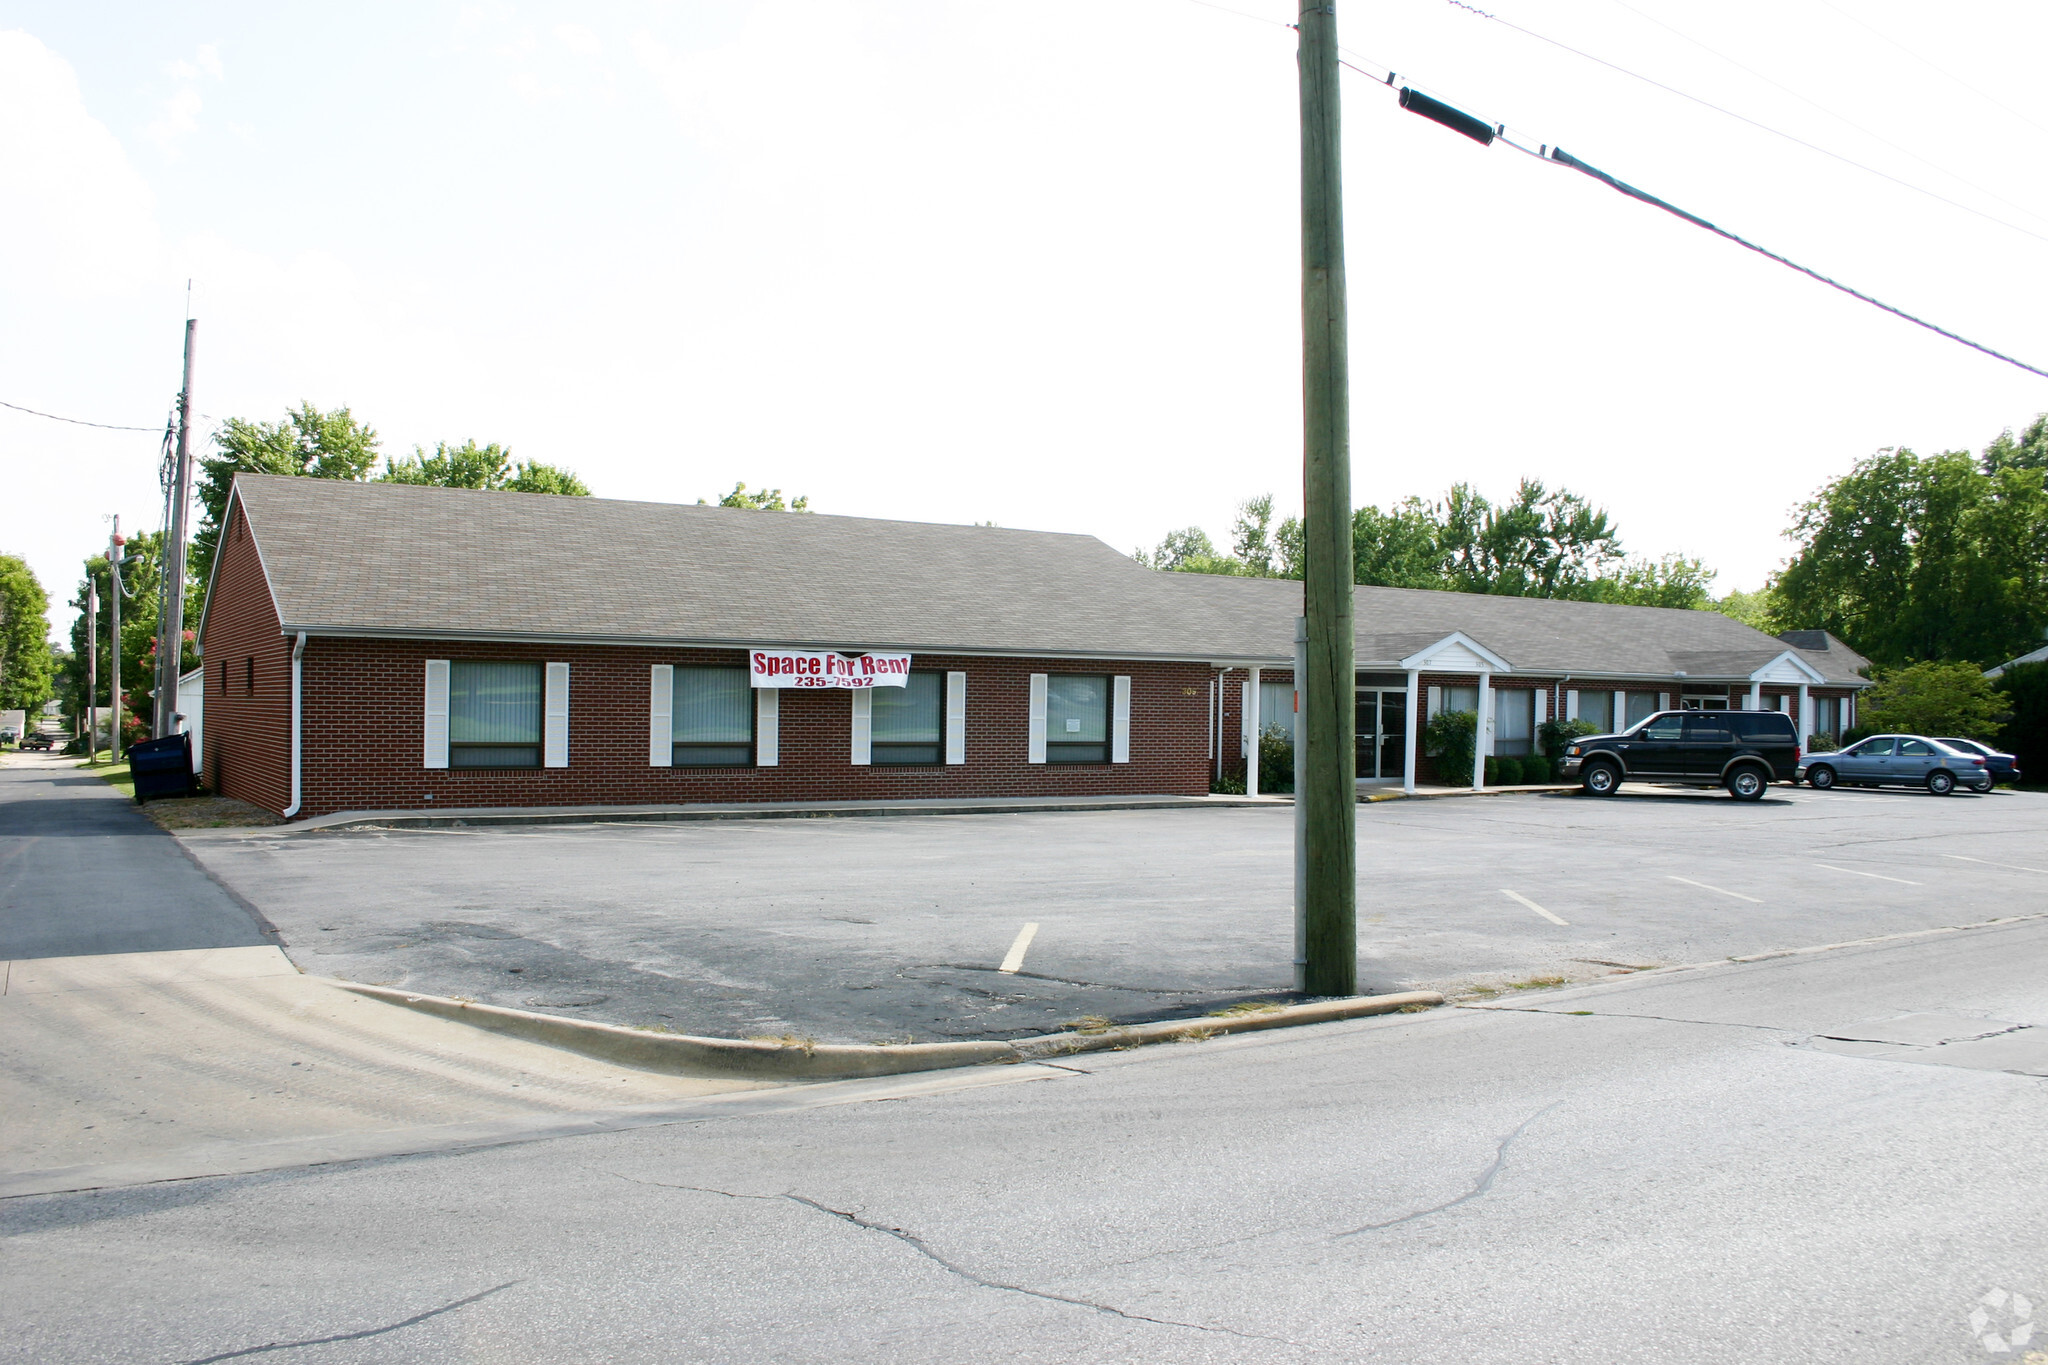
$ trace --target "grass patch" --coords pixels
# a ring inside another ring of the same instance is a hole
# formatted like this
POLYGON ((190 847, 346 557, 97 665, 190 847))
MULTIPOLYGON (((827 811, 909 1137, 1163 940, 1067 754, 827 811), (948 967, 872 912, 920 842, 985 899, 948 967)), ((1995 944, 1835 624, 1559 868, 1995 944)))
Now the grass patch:
POLYGON ((807 1057, 813 1055, 817 1045, 815 1038, 789 1033, 776 1035, 750 1035, 746 1041, 773 1043, 783 1047, 791 1047, 802 1051, 807 1057))
POLYGON ((1533 977, 1520 981, 1507 983, 1507 988, 1516 991, 1554 988, 1566 984, 1567 978, 1561 975, 1533 977))
POLYGON ((1411 1014, 1429 1011, 1437 1007, 1428 1004, 1420 1003, 1415 1003, 1400 1007, 1395 1013, 1411 1014))
POLYGON ((1595 1011, 1585 1010, 1566 1011, 1569 1015, 1578 1016, 1592 1016, 1595 1011))
POLYGON ((1221 1031, 1214 1028, 1199 1026, 1182 1031, 1176 1035, 1176 1041, 1190 1042, 1205 1041, 1220 1036, 1221 1031))
POLYGON ((79 768, 99 777, 131 800, 134 796, 134 786, 129 764, 125 759, 115 763, 101 758, 78 763, 79 768))
MULTIPOLYGON (((141 810, 158 826, 167 830, 214 828, 269 827, 284 823, 279 815, 243 801, 211 794, 201 794, 185 797, 163 797, 141 804, 141 810)), ((132 801, 134 797, 134 782, 128 761, 111 762, 103 758, 77 763, 77 767, 99 777, 132 801)))
POLYGON ((1106 1032, 1115 1026, 1107 1017, 1098 1015, 1089 1015, 1067 1022, 1065 1027, 1073 1031, 1084 1034, 1097 1034, 1106 1032))
POLYGON ((1241 1002, 1208 1012, 1208 1017, 1217 1018, 1230 1018, 1271 1013, 1281 1011, 1285 1006, 1279 1002, 1267 1000, 1241 1002))

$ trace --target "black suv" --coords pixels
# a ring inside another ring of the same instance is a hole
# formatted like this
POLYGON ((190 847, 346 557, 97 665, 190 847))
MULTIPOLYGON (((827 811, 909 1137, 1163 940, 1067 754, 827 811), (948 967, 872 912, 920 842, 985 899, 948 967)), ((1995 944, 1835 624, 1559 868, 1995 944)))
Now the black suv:
POLYGON ((1573 741, 1566 752, 1560 777, 1579 780, 1586 794, 1612 796, 1625 778, 1666 784, 1699 786, 1724 785, 1737 800, 1759 800, 1770 781, 1794 782, 1801 755, 1796 731, 1791 717, 1774 711, 1661 711, 1621 734, 1584 737, 1573 741))

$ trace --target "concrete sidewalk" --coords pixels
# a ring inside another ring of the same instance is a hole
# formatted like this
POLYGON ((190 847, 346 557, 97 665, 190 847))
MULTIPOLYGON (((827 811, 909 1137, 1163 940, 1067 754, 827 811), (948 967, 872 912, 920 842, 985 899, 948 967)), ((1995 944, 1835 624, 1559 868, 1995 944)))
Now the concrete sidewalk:
POLYGON ((488 1141, 600 1112, 685 1102, 770 1088, 764 1082, 674 1077, 629 1069, 397 1008, 300 974, 277 948, 268 946, 13 961, 0 970, 0 1197, 310 1164, 488 1141))

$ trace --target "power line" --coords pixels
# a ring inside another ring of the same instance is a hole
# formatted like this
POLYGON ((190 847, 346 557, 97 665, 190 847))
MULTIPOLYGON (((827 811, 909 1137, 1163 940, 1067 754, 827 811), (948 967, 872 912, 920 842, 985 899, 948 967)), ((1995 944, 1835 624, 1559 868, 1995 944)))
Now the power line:
MULTIPOLYGON (((1535 151, 1506 137, 1504 124, 1490 124, 1405 87, 1400 90, 1400 105, 1487 146, 1497 140, 1530 156, 1574 169, 1624 194, 1659 209, 1904 320, 1991 357, 2046 379, 2048 371, 1983 345, 1844 284, 1812 268, 1796 262, 1612 176, 1552 145, 1535 151)), ((1393 72, 1383 81, 1373 76, 1374 82, 1392 88, 1393 72)), ((1367 76, 1372 74, 1347 62, 1342 64, 1367 76)))
POLYGON ((1818 0, 1826 7, 1861 27, 1882 41, 1912 57, 1930 69, 1997 108, 2047 134, 2048 127, 2003 103, 1991 95, 1950 72, 1909 47, 1890 37, 1858 17, 1827 0, 1818 0))
POLYGON ((1856 169, 2039 241, 2048 242, 2048 237, 1820 146, 1697 96, 1509 21, 1462 0, 1446 0, 1449 4, 1536 40, 1656 88, 1856 169))
POLYGON ((1878 142, 1963 185, 2024 214, 2039 219, 2044 215, 1925 157, 1734 58, 1655 16, 1637 8, 1625 0, 1611 0, 1614 4, 1649 23, 1654 24, 1695 47, 1798 100, 1878 142))
POLYGON ((65 417, 36 410, 0 400, 0 406, 27 414, 61 422, 95 428, 112 430, 155 433, 159 428, 106 424, 65 417))

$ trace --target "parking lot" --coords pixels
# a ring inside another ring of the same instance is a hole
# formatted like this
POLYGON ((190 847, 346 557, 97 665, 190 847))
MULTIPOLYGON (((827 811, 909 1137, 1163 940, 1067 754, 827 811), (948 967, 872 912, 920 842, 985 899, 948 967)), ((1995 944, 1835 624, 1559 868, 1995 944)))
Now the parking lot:
MULTIPOLYGON (((305 971, 568 1015, 721 1036, 794 1035, 828 1041, 1014 1037, 1094 1014, 1120 1020, 1197 1012, 1284 993, 1290 981, 1292 811, 1276 808, 735 821, 321 833, 221 830, 183 836, 205 866, 277 925, 289 954, 305 971)), ((1361 990, 1431 988, 1454 992, 1773 951, 2048 911, 2048 794, 2000 791, 1987 796, 1775 788, 1762 803, 1741 804, 1718 792, 1632 787, 1605 801, 1572 793, 1384 802, 1359 808, 1361 990)))

